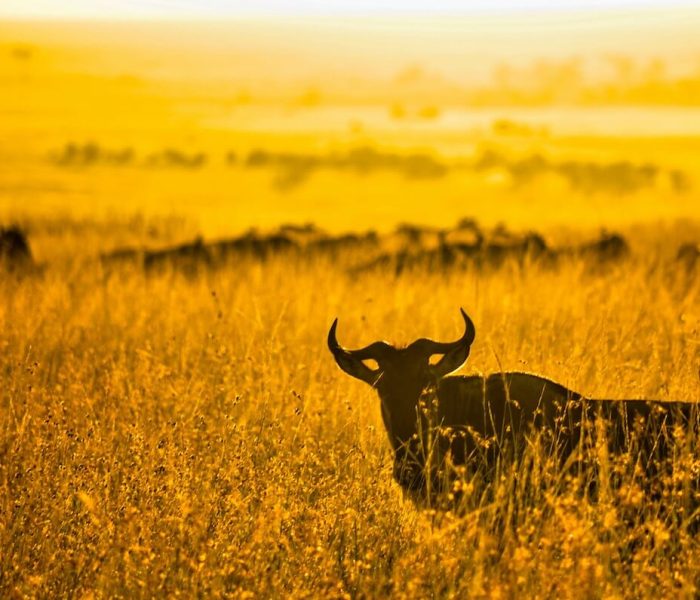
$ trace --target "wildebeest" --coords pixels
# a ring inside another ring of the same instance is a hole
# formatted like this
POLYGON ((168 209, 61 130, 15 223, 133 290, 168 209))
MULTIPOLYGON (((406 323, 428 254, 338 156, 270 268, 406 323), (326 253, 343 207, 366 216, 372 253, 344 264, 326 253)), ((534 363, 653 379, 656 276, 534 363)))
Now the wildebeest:
POLYGON ((693 430, 696 418, 695 402, 588 399, 556 382, 537 375, 519 372, 497 373, 485 376, 447 376, 466 363, 475 335, 475 327, 468 315, 461 309, 465 325, 464 335, 454 342, 442 343, 422 337, 402 349, 380 340, 356 351, 343 348, 336 338, 337 318, 332 324, 326 341, 339 367, 348 374, 367 383, 377 390, 381 403, 381 414, 394 454, 394 477, 405 490, 428 490, 438 488, 448 466, 476 467, 487 473, 500 460, 517 455, 532 439, 544 440, 562 465, 579 455, 600 426, 605 426, 607 442, 612 452, 622 452, 634 443, 648 458, 647 473, 655 473, 654 460, 666 458, 676 424, 693 430), (378 365, 374 369, 364 362, 370 359, 378 365), (430 360, 435 354, 442 357, 433 365, 430 360))
POLYGON ((217 264, 224 264, 233 257, 250 256, 260 260, 266 260, 273 256, 298 249, 298 244, 288 235, 284 233, 279 233, 261 236, 252 231, 239 237, 211 242, 206 246, 217 264))
POLYGON ((521 264, 528 261, 535 261, 542 257, 548 253, 548 247, 543 237, 535 232, 528 232, 524 236, 504 242, 493 242, 485 245, 480 259, 483 266, 497 267, 503 264, 510 259, 515 259, 521 264))
POLYGON ((604 232, 599 239, 580 246, 574 249, 574 254, 583 258, 587 258, 597 260, 604 262, 617 260, 626 257, 630 251, 629 246, 625 238, 618 234, 614 233, 610 234, 604 232))
POLYGON ((439 232, 437 246, 429 248, 421 248, 419 244, 413 249, 403 249, 397 252, 385 252, 367 262, 353 268, 351 272, 361 272, 378 268, 392 268, 397 276, 413 268, 426 268, 430 270, 438 270, 471 266, 482 269, 498 269, 510 263, 521 266, 547 258, 551 258, 552 253, 541 236, 535 233, 529 233, 509 241, 485 242, 480 236, 472 243, 448 240, 444 232, 439 232))
POLYGON ((145 252, 143 261, 144 267, 147 272, 151 272, 160 271, 169 268, 177 269, 187 273, 196 273, 198 269, 208 266, 211 262, 211 258, 209 250, 201 238, 197 238, 193 242, 181 244, 177 246, 155 251, 149 251, 145 252))
POLYGON ((0 266, 11 270, 25 268, 31 266, 33 262, 31 251, 25 234, 18 226, 11 226, 7 228, 0 227, 0 266))
POLYGON ((362 251, 370 251, 376 249, 379 245, 379 237, 376 232, 371 231, 364 234, 346 234, 335 237, 329 236, 324 236, 309 242, 304 249, 310 254, 318 254, 327 256, 333 259, 338 259, 345 253, 350 253, 362 251))
POLYGON ((109 268, 129 266, 142 267, 149 274, 166 272, 172 270, 191 275, 229 265, 238 258, 251 257, 260 260, 266 260, 277 255, 298 250, 300 246, 286 234, 279 233, 261 236, 252 231, 239 237, 207 241, 200 237, 188 242, 153 250, 140 247, 131 247, 119 248, 100 255, 100 261, 103 267, 109 268))

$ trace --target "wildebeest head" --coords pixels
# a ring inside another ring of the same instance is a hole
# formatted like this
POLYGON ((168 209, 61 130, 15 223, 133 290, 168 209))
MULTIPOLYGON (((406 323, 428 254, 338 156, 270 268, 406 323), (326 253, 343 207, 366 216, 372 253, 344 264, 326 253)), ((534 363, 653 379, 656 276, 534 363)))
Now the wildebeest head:
POLYGON ((337 319, 333 322, 328 335, 328 346, 339 367, 348 374, 365 382, 377 389, 381 402, 382 417, 392 444, 395 448, 408 440, 416 432, 416 407, 423 392, 436 384, 442 378, 462 366, 469 356, 470 348, 475 336, 475 327, 465 311, 460 308, 465 324, 465 331, 461 338, 453 342, 443 343, 421 338, 402 348, 397 348, 381 340, 358 350, 349 350, 341 346, 336 338, 337 319), (434 364, 429 360, 436 355, 443 356, 434 364), (365 361, 376 362, 376 368, 369 366, 365 361))

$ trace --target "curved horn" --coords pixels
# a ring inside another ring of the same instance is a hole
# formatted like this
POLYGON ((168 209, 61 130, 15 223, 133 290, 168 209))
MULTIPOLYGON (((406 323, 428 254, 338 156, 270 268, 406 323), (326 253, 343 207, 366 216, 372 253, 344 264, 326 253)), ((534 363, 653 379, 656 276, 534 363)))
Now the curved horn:
POLYGON ((470 347, 475 338, 475 328, 473 323, 464 310, 460 308, 461 313, 465 323, 465 331, 461 338, 453 342, 443 343, 435 342, 431 340, 425 340, 425 347, 429 354, 444 354, 443 358, 436 364, 430 366, 431 371, 435 377, 440 378, 460 368, 466 361, 470 352, 470 347))
POLYGON ((336 334, 338 320, 336 317, 329 331, 328 338, 328 345, 330 350, 334 353, 338 350, 343 351, 360 360, 373 359, 381 358, 386 352, 390 345, 381 341, 375 342, 363 348, 355 350, 349 350, 342 347, 337 341, 336 334))
POLYGON ((444 354, 461 347, 465 346, 469 347, 473 342, 475 338, 475 326, 470 318, 464 310, 460 307, 460 311, 465 323, 465 331, 461 338, 453 342, 449 342, 443 343, 424 338, 420 341, 430 354, 444 354))
POLYGON ((379 361, 392 346, 384 342, 375 342, 363 348, 355 350, 349 350, 342 347, 337 340, 336 333, 338 319, 336 318, 330 328, 327 341, 329 349, 333 355, 339 367, 348 374, 365 382, 373 386, 379 375, 379 370, 371 369, 361 361, 371 359, 379 361))

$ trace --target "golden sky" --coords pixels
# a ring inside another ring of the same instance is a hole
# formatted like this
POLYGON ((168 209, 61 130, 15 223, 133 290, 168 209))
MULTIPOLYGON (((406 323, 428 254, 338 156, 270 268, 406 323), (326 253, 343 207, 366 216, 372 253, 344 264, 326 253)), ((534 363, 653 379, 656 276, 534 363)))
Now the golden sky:
POLYGON ((469 15, 481 13, 564 12, 576 11, 627 10, 657 8, 671 11, 683 6, 698 6, 698 2, 675 0, 666 1, 654 0, 474 0, 467 2, 460 0, 220 0, 70 0, 4 0, 0 5, 0 15, 18 17, 43 18, 144 18, 231 17, 257 15, 285 15, 344 14, 362 15, 385 14, 453 14, 469 15))

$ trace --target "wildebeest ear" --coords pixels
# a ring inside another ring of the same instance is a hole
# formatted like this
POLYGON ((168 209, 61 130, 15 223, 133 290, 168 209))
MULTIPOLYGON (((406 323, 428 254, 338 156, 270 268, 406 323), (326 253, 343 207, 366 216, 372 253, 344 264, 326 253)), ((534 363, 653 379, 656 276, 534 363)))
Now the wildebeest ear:
POLYGON ((361 380, 373 386, 376 382, 380 371, 371 369, 360 360, 346 353, 338 352, 334 352, 334 357, 339 367, 345 372, 351 376, 361 380))
POLYGON ((374 386, 380 374, 379 370, 372 369, 363 363, 363 360, 375 360, 382 354, 386 352, 389 347, 385 342, 376 342, 364 348, 357 350, 348 350, 342 347, 338 342, 336 335, 336 331, 338 320, 336 318, 330 328, 327 341, 329 349, 333 355, 338 366, 348 374, 369 384, 374 386))
POLYGON ((431 365, 430 369, 433 375, 438 378, 444 377, 460 368, 466 361, 470 353, 470 345, 464 345, 447 352, 435 365, 431 365))

